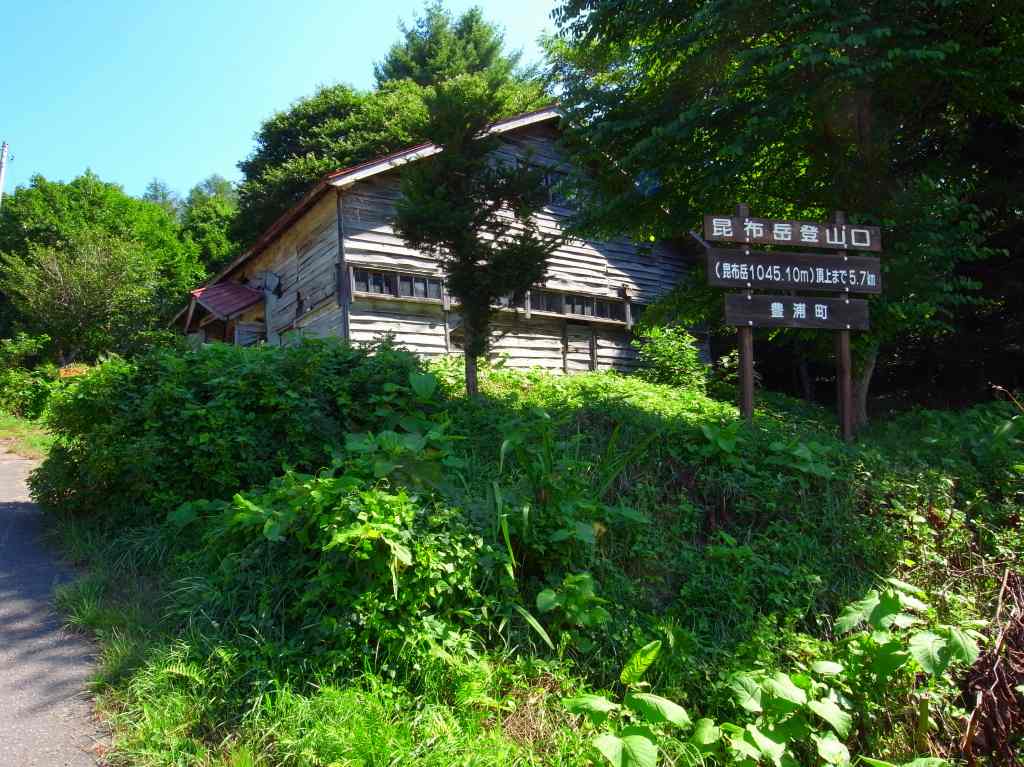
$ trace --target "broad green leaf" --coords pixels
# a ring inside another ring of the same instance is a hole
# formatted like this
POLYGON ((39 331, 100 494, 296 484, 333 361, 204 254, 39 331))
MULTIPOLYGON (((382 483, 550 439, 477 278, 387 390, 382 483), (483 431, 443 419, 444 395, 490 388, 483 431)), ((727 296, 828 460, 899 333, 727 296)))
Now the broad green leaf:
POLYGON ((632 685, 640 681, 647 670, 653 663, 659 655, 662 644, 660 640, 654 640, 636 651, 623 668, 620 674, 620 680, 622 684, 627 686, 632 685))
POLYGON ((391 540, 386 540, 387 543, 394 557, 405 566, 411 566, 413 563, 413 558, 410 549, 401 543, 391 540))
POLYGON ((656 767, 658 760, 658 748, 650 738, 640 735, 626 735, 622 739, 624 745, 623 754, 625 758, 623 762, 623 767, 656 767))
POLYGON ((733 739, 730 743, 730 750, 742 757, 746 757, 752 759, 755 763, 760 761, 761 757, 761 752, 753 742, 748 734, 745 734, 741 737, 733 739))
POLYGON ((345 446, 348 451, 363 453, 372 452, 377 448, 372 435, 362 433, 349 433, 345 435, 345 446))
POLYGON ((682 727, 690 726, 691 721, 687 713, 681 706, 670 700, 656 695, 645 693, 636 693, 630 695, 626 700, 626 705, 633 710, 642 715, 645 721, 654 724, 665 722, 682 727))
POLYGON ((832 700, 823 699, 809 702, 808 707, 812 712, 831 725, 839 736, 844 738, 848 736, 852 723, 852 717, 848 713, 844 711, 832 700))
POLYGON ((720 728, 716 726, 713 720, 708 718, 703 718, 697 721, 694 731, 690 738, 690 742, 699 747, 706 747, 718 742, 722 736, 722 732, 720 728))
POLYGON ((538 634, 545 643, 553 650, 555 649, 554 645, 548 634, 541 625, 529 612, 519 605, 511 605, 538 634))
POLYGON ((183 528, 199 517, 194 504, 190 503, 183 503, 167 515, 167 521, 180 528, 183 528))
POLYGON ((836 737, 833 733, 829 732, 824 736, 811 735, 815 741, 818 753, 825 762, 840 767, 844 767, 850 763, 850 755, 846 746, 840 741, 836 737))
POLYGON ((852 630, 862 623, 868 620, 875 608, 879 605, 881 597, 877 590, 870 590, 865 598, 849 605, 844 609, 834 624, 835 631, 840 634, 846 633, 852 630))
POLYGON ((952 626, 943 628, 943 634, 945 634, 948 640, 948 646, 953 658, 961 661, 967 665, 971 665, 976 661, 980 651, 978 646, 975 640, 958 627, 952 626))
POLYGON ((756 725, 748 724, 746 728, 747 732, 763 758, 767 758, 775 765, 779 766, 786 749, 785 743, 776 741, 760 730, 756 725))
POLYGON ((594 745, 613 767, 656 767, 658 758, 658 750, 655 744, 647 737, 640 735, 628 735, 622 738, 609 733, 593 739, 594 745))
POLYGON ((844 667, 839 663, 831 661, 817 661, 811 665, 811 670, 819 674, 829 676, 837 675, 842 673, 844 667))
POLYGON ((409 380, 410 386, 417 397, 422 400, 429 400, 434 394, 437 388, 438 381, 432 374, 412 372, 409 375, 409 380))
POLYGON ((899 617, 902 613, 903 606, 896 592, 886 591, 880 595, 878 604, 873 608, 868 618, 869 624, 875 628, 882 629, 888 629, 896 620, 903 620, 899 617))
POLYGON ((950 658, 950 653, 947 647, 947 640, 929 631, 921 631, 911 637, 908 645, 910 653, 922 668, 931 675, 940 675, 948 666, 950 658))
POLYGON ((928 610, 928 605, 911 594, 909 594, 901 591, 897 593, 897 597, 904 609, 913 610, 917 612, 924 612, 928 610))
POLYGON ((899 765, 894 764, 894 763, 878 759, 863 756, 859 756, 859 760, 867 764, 871 767, 899 767, 899 765))
POLYGON ((950 763, 948 760, 936 757, 924 757, 915 759, 910 762, 905 763, 902 767, 949 767, 950 763))
POLYGON ((624 745, 622 740, 613 734, 607 733, 597 737, 593 740, 593 744, 597 749, 613 767, 620 767, 624 764, 623 759, 624 745))
MULTIPOLYGON (((896 578, 892 577, 885 579, 885 582, 897 589, 899 591, 914 596, 924 596, 925 592, 921 589, 911 584, 896 578)), ((866 757, 861 757, 862 759, 866 759, 866 757)))
POLYGON ((536 605, 539 612, 544 614, 561 605, 561 600, 557 594, 551 589, 544 589, 536 596, 536 605))
POLYGON ((591 694, 586 694, 569 698, 562 699, 562 705, 568 710, 573 713, 582 714, 602 714, 606 715, 620 708, 619 704, 615 703, 607 698, 603 696, 591 694))
POLYGON ((765 685, 774 696, 790 702, 800 706, 804 705, 807 701, 807 697, 805 691, 796 686, 788 675, 782 672, 777 672, 772 678, 767 681, 765 685))
POLYGON ((759 683, 752 677, 746 674, 739 673, 734 675, 730 682, 729 687, 733 691, 735 702, 746 710, 755 713, 763 712, 762 703, 762 689, 759 683))
POLYGON ((870 666, 871 671, 882 679, 886 678, 904 665, 910 657, 908 653, 904 651, 901 644, 895 641, 891 641, 873 650, 870 666))
POLYGON ((919 622, 919 620, 913 616, 907 613, 897 613, 899 614, 892 615, 889 620, 889 627, 894 627, 900 629, 905 629, 919 622))

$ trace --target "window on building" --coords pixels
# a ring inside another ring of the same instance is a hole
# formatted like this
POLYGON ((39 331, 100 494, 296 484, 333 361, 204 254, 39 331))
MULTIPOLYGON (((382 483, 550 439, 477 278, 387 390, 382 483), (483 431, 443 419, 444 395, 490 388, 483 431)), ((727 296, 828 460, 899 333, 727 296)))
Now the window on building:
POLYGON ((565 299, 565 310, 567 314, 572 314, 582 316, 594 316, 594 300, 592 297, 576 294, 566 294, 565 299))
POLYGON ((354 290, 359 293, 379 294, 401 297, 431 299, 440 301, 442 297, 442 283, 439 278, 400 272, 379 271, 357 268, 353 269, 354 290))
POLYGON ((543 290, 533 290, 531 293, 531 310, 556 313, 562 313, 562 294, 553 291, 543 290))
POLYGON ((625 307, 624 302, 616 300, 600 299, 595 299, 594 306, 594 316, 605 319, 610 319, 625 322, 625 307))

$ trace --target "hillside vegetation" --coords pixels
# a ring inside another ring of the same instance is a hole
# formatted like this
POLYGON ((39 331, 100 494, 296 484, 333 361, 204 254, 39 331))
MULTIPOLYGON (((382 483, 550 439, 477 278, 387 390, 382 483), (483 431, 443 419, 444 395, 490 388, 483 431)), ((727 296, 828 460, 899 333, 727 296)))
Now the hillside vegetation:
POLYGON ((766 394, 753 429, 739 421, 726 386, 679 388, 606 373, 562 377, 492 368, 481 373, 481 398, 463 396, 459 360, 423 365, 388 345, 360 351, 335 342, 308 341, 297 347, 244 349, 218 345, 106 361, 54 395, 47 418, 58 442, 32 480, 33 493, 53 516, 62 544, 91 574, 58 594, 70 624, 95 632, 104 648, 95 688, 115 730, 114 763, 174 765, 846 764, 860 756, 900 765, 926 756, 956 757, 973 701, 960 696, 962 675, 993 639, 999 585, 1024 548, 1019 516, 1024 495, 1020 418, 1003 402, 956 413, 913 411, 876 426, 852 447, 837 441, 832 413, 766 394))

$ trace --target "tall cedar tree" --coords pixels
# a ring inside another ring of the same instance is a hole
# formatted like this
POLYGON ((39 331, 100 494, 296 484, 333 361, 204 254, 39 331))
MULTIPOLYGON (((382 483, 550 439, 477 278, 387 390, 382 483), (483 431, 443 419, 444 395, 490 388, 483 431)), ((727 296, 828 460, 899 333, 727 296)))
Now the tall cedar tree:
POLYGON ((974 121, 986 117, 1019 125, 1024 119, 1024 7, 1016 0, 888 0, 867 4, 850 0, 820 0, 800 4, 754 0, 649 0, 643 3, 614 0, 564 0, 555 14, 562 36, 548 44, 569 122, 580 129, 579 162, 592 169, 602 182, 587 207, 590 228, 613 230, 625 227, 645 236, 681 236, 698 226, 701 212, 726 212, 743 200, 760 216, 823 217, 835 209, 846 210, 852 220, 886 226, 885 293, 872 301, 872 331, 858 335, 859 370, 856 388, 860 421, 866 420, 866 397, 879 348, 910 336, 941 332, 972 286, 957 278, 960 263, 992 255, 982 247, 976 208, 964 204, 979 185, 975 165, 957 162, 974 121))
POLYGON ((390 81, 410 79, 421 86, 429 86, 463 74, 486 74, 503 81, 527 78, 515 72, 520 60, 520 52, 505 53, 502 33, 496 26, 486 21, 479 7, 470 8, 456 20, 440 1, 426 6, 424 15, 417 18, 412 26, 401 23, 402 40, 391 47, 385 60, 375 65, 375 76, 379 87, 390 81))
POLYGON ((528 161, 509 162, 494 155, 500 140, 486 129, 500 114, 501 99, 492 82, 480 76, 460 76, 438 86, 427 101, 429 116, 426 133, 443 151, 405 170, 401 186, 402 196, 397 205, 396 230, 410 247, 436 256, 444 272, 448 291, 459 306, 464 336, 466 393, 477 395, 477 360, 489 350, 492 317, 499 299, 510 295, 517 300, 545 275, 547 259, 560 241, 541 232, 536 216, 548 199, 544 168, 528 161))

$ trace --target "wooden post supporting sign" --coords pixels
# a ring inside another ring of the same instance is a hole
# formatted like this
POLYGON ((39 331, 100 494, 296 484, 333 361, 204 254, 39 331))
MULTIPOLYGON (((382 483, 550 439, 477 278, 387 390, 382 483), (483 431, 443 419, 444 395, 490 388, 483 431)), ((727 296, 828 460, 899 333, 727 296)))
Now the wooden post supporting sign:
MULTIPOLYGON (((738 343, 740 387, 740 406, 742 417, 752 423, 754 406, 754 378, 753 355, 753 330, 752 323, 737 326, 738 343)), ((740 219, 749 217, 749 206, 743 203, 737 205, 736 214, 740 219)), ((751 295, 748 290, 747 296, 751 295)), ((749 252, 749 243, 747 248, 749 252)))
MULTIPOLYGON (((837 364, 837 406, 842 439, 848 442, 853 440, 854 436, 852 381, 851 333, 850 329, 841 329, 836 332, 835 341, 837 364)), ((845 211, 834 211, 831 222, 838 225, 846 224, 845 211)), ((849 293, 848 288, 844 297, 849 304, 849 293)), ((848 251, 842 250, 838 254, 844 257, 848 251)))

